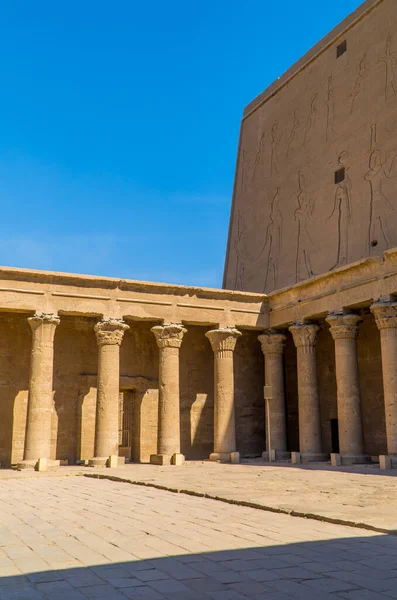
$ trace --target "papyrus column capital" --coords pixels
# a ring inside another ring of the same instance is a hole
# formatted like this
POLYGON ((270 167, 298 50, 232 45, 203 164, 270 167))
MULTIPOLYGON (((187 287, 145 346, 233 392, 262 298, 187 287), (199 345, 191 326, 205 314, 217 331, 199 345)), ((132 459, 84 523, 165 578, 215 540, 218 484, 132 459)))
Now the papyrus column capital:
POLYGON ((187 331, 182 324, 165 324, 152 327, 151 330, 155 337, 157 345, 160 349, 168 347, 177 348, 179 349, 181 347, 182 341, 184 335, 187 331))
POLYGON ((374 303, 370 308, 375 318, 377 326, 379 330, 397 328, 397 302, 385 302, 379 301, 374 303))
POLYGON ((125 322, 120 319, 114 319, 110 318, 108 319, 104 319, 96 324, 94 328, 96 335, 98 346, 109 345, 116 345, 120 346, 122 342, 125 331, 129 329, 129 327, 125 322))
POLYGON ((295 346, 297 347, 314 347, 316 343, 317 339, 317 333, 319 329, 318 325, 310 323, 296 323, 289 328, 289 330, 292 334, 295 346))
POLYGON ((208 331, 205 335, 209 339, 212 348, 215 353, 221 352, 232 353, 235 349, 236 343, 238 338, 242 335, 241 332, 236 329, 232 328, 220 328, 222 329, 212 330, 208 331))
POLYGON ((54 329, 60 322, 60 318, 54 313, 45 313, 37 312, 34 316, 28 318, 28 322, 33 332, 42 325, 54 325, 54 329))
POLYGON ((287 337, 283 333, 273 330, 267 330, 257 337, 261 344, 262 351, 265 356, 271 354, 283 354, 287 337))
POLYGON ((331 314, 325 319, 330 326, 330 331, 332 336, 334 340, 341 339, 356 339, 358 335, 358 326, 362 319, 359 315, 353 314, 331 314))

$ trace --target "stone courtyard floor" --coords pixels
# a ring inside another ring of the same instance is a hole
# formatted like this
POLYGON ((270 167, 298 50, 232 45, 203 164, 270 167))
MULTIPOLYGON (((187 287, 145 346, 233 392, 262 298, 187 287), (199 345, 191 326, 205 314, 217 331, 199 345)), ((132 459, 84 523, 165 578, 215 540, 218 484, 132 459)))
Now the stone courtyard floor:
MULTIPOLYGON (((397 597, 397 536, 391 535, 218 502, 214 500, 118 482, 62 474, 5 477, 3 470, 0 482, 0 600, 82 600, 86 599, 121 600, 127 598, 189 600, 292 600, 335 600, 339 598, 355 600, 383 600, 397 597)), ((380 482, 394 479, 377 477, 380 482)), ((244 464, 237 467, 244 474, 244 464)))

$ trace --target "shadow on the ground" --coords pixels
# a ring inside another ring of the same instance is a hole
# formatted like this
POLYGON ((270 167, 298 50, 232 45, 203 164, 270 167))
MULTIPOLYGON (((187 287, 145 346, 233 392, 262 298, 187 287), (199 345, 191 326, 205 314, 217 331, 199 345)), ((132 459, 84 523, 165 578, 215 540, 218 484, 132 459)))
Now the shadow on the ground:
MULTIPOLYGON (((339 598, 354 600, 384 600, 388 598, 397 598, 397 537, 388 535, 374 535, 313 542, 298 543, 175 556, 129 562, 100 564, 84 567, 33 572, 22 575, 0 577, 0 600, 83 600, 87 598, 107 600, 143 599, 196 600, 289 600, 293 599, 310 600, 335 600, 339 598)), ((131 546, 128 551, 134 553, 134 536, 131 536, 131 546)), ((5 572, 2 567, 0 554, 0 575, 5 572)))
POLYGON ((306 470, 340 472, 345 473, 369 475, 378 475, 392 477, 397 477, 397 469, 392 469, 384 470, 379 468, 379 463, 372 462, 367 464, 343 466, 339 466, 335 467, 328 461, 296 465, 286 461, 279 461, 270 463, 266 462, 259 458, 257 459, 245 459, 243 458, 240 463, 246 466, 259 467, 270 467, 296 469, 306 470))

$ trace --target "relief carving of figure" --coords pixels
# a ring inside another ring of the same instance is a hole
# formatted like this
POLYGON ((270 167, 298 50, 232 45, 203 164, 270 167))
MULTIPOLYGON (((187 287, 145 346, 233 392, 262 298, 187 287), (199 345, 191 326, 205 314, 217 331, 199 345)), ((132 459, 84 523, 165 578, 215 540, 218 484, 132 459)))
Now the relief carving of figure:
POLYGON ((306 144, 307 137, 310 131, 315 128, 317 118, 318 114, 317 104, 318 94, 316 93, 313 97, 311 102, 310 111, 309 115, 306 121, 303 142, 302 146, 306 144))
POLYGON ((269 218, 269 224, 266 231, 265 242, 261 254, 266 251, 266 270, 264 286, 264 290, 269 291, 277 289, 278 269, 278 265, 281 248, 283 221, 283 217, 279 207, 279 198, 281 190, 278 187, 276 193, 272 199, 269 218), (268 288, 268 283, 271 279, 271 287, 268 288))
POLYGON ((355 101, 360 94, 363 90, 364 84, 364 80, 368 72, 367 70, 366 61, 366 52, 361 59, 359 65, 357 77, 355 82, 354 87, 350 95, 350 114, 352 114, 354 110, 355 101))
POLYGON ((263 131, 259 139, 256 153, 254 162, 252 180, 253 182, 256 178, 257 174, 259 168, 260 168, 262 161, 265 144, 265 134, 263 131))
POLYGON ((294 118, 292 127, 288 140, 287 153, 287 157, 289 157, 291 152, 296 144, 296 139, 298 128, 299 130, 300 122, 297 109, 294 112, 294 118))
POLYGON ((234 244, 237 257, 236 266, 235 289, 244 290, 244 284, 245 266, 247 261, 249 262, 250 260, 247 252, 245 239, 247 230, 247 225, 243 213, 239 210, 237 220, 237 234, 236 239, 234 244))
POLYGON ((327 99, 326 103, 327 109, 326 134, 326 141, 328 142, 333 140, 336 138, 335 129, 334 103, 333 81, 332 76, 329 76, 328 80, 327 95, 327 99))
POLYGON ((379 62, 384 64, 385 68, 385 97, 386 101, 397 96, 397 56, 393 53, 391 45, 392 45, 392 39, 391 35, 388 35, 385 48, 383 54, 379 57, 379 62))
POLYGON ((313 249, 314 245, 309 232, 309 223, 314 208, 314 204, 310 198, 306 189, 306 182, 303 174, 299 171, 298 178, 299 182, 298 205, 294 215, 298 225, 297 240, 296 265, 296 283, 313 275, 310 256, 313 249))
POLYGON ((369 236, 369 253, 372 247, 377 247, 377 253, 390 248, 392 241, 388 224, 388 221, 394 219, 390 214, 395 212, 395 206, 392 204, 383 191, 383 184, 385 180, 397 177, 397 152, 394 152, 393 157, 383 159, 382 152, 376 145, 376 125, 372 125, 371 146, 372 151, 369 160, 369 170, 363 178, 370 183, 370 213, 369 236))
POLYGON ((348 157, 347 152, 342 152, 338 159, 339 168, 345 168, 345 178, 338 186, 336 190, 333 210, 327 221, 330 221, 333 216, 337 214, 337 232, 338 236, 337 259, 336 263, 332 266, 330 270, 343 265, 347 263, 348 249, 348 238, 349 228, 352 217, 351 188, 352 190, 351 180, 348 172, 347 159, 348 157))
POLYGON ((278 150, 278 146, 281 139, 282 135, 279 131, 279 127, 277 122, 275 122, 272 128, 271 137, 271 150, 270 173, 271 176, 278 174, 277 166, 278 150))

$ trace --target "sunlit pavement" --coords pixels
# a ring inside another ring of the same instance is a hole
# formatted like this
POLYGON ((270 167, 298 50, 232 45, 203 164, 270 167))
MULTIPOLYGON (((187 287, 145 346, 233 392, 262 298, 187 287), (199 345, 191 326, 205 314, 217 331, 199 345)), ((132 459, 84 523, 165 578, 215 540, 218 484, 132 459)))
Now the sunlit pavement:
POLYGON ((247 598, 276 600, 349 598, 358 600, 397 598, 397 537, 364 530, 283 515, 155 489, 81 477, 32 477, 0 481, 0 599, 37 600, 47 598, 54 600, 81 600, 85 598, 121 599, 128 598, 197 600, 201 599, 236 600, 247 598))

